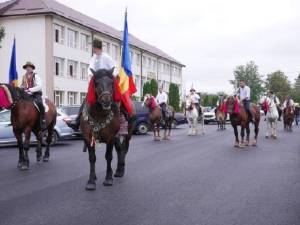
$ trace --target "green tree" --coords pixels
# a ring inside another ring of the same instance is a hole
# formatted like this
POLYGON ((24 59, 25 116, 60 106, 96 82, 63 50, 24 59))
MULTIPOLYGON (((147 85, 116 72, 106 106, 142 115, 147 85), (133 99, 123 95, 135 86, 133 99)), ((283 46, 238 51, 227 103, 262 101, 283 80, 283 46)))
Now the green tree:
POLYGON ((180 99, 179 88, 176 84, 172 83, 170 83, 169 88, 169 104, 173 107, 175 111, 179 111, 180 109, 180 99))
POLYGON ((151 79, 150 84, 150 94, 154 96, 156 96, 158 93, 158 84, 156 80, 155 79, 151 79))
POLYGON ((266 88, 269 90, 274 92, 281 101, 283 101, 287 95, 291 93, 291 85, 288 79, 288 78, 282 71, 278 70, 279 71, 276 71, 267 75, 266 84, 266 88))
POLYGON ((234 71, 234 79, 229 81, 234 87, 236 91, 241 80, 245 80, 246 84, 251 88, 251 99, 253 102, 257 102, 262 94, 265 90, 263 86, 262 76, 259 74, 258 70, 258 66, 252 61, 251 61, 245 65, 241 65, 236 67, 234 71))
POLYGON ((4 27, 1 26, 0 29, 0 49, 1 47, 1 43, 5 35, 5 31, 4 27))
POLYGON ((150 83, 149 82, 145 82, 143 85, 143 94, 142 99, 144 99, 144 97, 146 94, 150 94, 150 83))
POLYGON ((218 94, 202 93, 201 96, 202 99, 202 103, 201 104, 206 107, 212 107, 216 106, 216 104, 219 98, 219 95, 218 94))
POLYGON ((300 103, 300 74, 299 74, 295 81, 295 85, 294 83, 293 88, 291 92, 292 97, 296 103, 297 102, 300 103))

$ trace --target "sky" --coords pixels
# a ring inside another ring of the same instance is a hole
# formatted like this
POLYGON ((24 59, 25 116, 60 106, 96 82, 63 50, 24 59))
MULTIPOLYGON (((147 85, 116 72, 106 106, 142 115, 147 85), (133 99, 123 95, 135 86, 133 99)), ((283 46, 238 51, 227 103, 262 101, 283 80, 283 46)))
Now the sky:
POLYGON ((212 92, 224 91, 228 93, 232 93, 232 87, 228 81, 233 78, 233 71, 235 67, 253 60, 259 66, 259 72, 263 75, 279 70, 283 71, 289 78, 293 82, 300 70, 300 0, 294 0, 186 0, 182 1, 174 0, 153 0, 149 1, 141 0, 58 0, 58 1, 113 27, 122 31, 123 26, 124 14, 126 6, 128 10, 128 18, 129 32, 146 42, 159 48, 186 65, 183 71, 184 86, 188 91, 192 85, 199 91, 212 92))

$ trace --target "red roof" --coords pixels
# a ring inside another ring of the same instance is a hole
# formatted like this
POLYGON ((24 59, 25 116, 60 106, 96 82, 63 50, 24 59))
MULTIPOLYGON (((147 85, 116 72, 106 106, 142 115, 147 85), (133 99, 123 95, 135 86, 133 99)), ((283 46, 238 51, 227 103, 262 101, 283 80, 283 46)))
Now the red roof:
MULTIPOLYGON (((54 14, 65 18, 91 29, 107 35, 118 40, 122 41, 122 32, 97 20, 83 14, 54 0, 13 0, 0 3, 0 17, 17 16, 25 15, 42 14, 54 14)), ((156 55, 181 65, 184 66, 184 65, 167 54, 161 50, 151 45, 140 40, 134 36, 130 34, 130 44, 137 47, 156 55)))

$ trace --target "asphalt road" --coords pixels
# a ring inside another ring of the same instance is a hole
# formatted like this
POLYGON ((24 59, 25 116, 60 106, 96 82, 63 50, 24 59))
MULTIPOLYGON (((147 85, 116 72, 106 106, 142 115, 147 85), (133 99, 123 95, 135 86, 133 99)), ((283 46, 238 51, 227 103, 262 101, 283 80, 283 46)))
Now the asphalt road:
MULTIPOLYGON (((228 126, 226 131, 216 131, 216 126, 206 126, 206 132, 205 136, 190 137, 186 136, 186 129, 177 129, 173 134, 172 141, 162 142, 152 142, 152 136, 134 136, 127 159, 126 176, 120 179, 115 178, 113 187, 102 187, 106 166, 104 156, 103 145, 97 152, 97 190, 93 192, 88 192, 84 189, 88 176, 89 166, 87 153, 82 153, 82 141, 70 141, 62 143, 52 148, 50 163, 39 163, 35 162, 34 148, 30 150, 31 166, 29 171, 20 171, 16 168, 18 153, 15 148, 0 148, 0 225, 21 225, 61 225, 169 225, 300 225, 300 128, 295 128, 293 133, 284 133, 281 126, 278 140, 264 139, 264 127, 259 136, 258 147, 248 147, 244 149, 233 149, 234 140, 232 128, 228 126)), ((113 166, 116 168, 116 159, 113 166)))

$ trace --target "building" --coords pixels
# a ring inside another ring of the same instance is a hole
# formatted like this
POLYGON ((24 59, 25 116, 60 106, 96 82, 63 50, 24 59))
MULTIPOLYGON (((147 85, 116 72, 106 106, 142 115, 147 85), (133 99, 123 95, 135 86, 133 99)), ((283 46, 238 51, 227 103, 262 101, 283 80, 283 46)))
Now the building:
MULTIPOLYGON (((121 48, 122 32, 100 22, 53 0, 12 0, 0 4, 0 25, 5 27, 6 35, 2 43, 2 47, 0 50, 0 82, 7 82, 11 51, 14 36, 16 37, 17 45, 17 61, 19 76, 19 80, 23 72, 22 65, 27 61, 31 61, 35 63, 37 72, 43 78, 43 92, 49 98, 55 101, 56 105, 77 105, 81 103, 85 97, 88 83, 88 65, 92 52, 91 42, 95 38, 102 40, 103 44, 103 51, 108 53, 115 60, 120 64, 121 56, 121 48)), ((151 79, 157 79, 159 84, 163 84, 165 91, 168 91, 170 82, 178 84, 181 91, 182 85, 182 69, 184 65, 159 49, 144 42, 132 35, 129 36, 132 64, 132 71, 134 75, 136 85, 138 90, 136 96, 140 98, 142 94, 142 89, 143 83, 151 79)))

